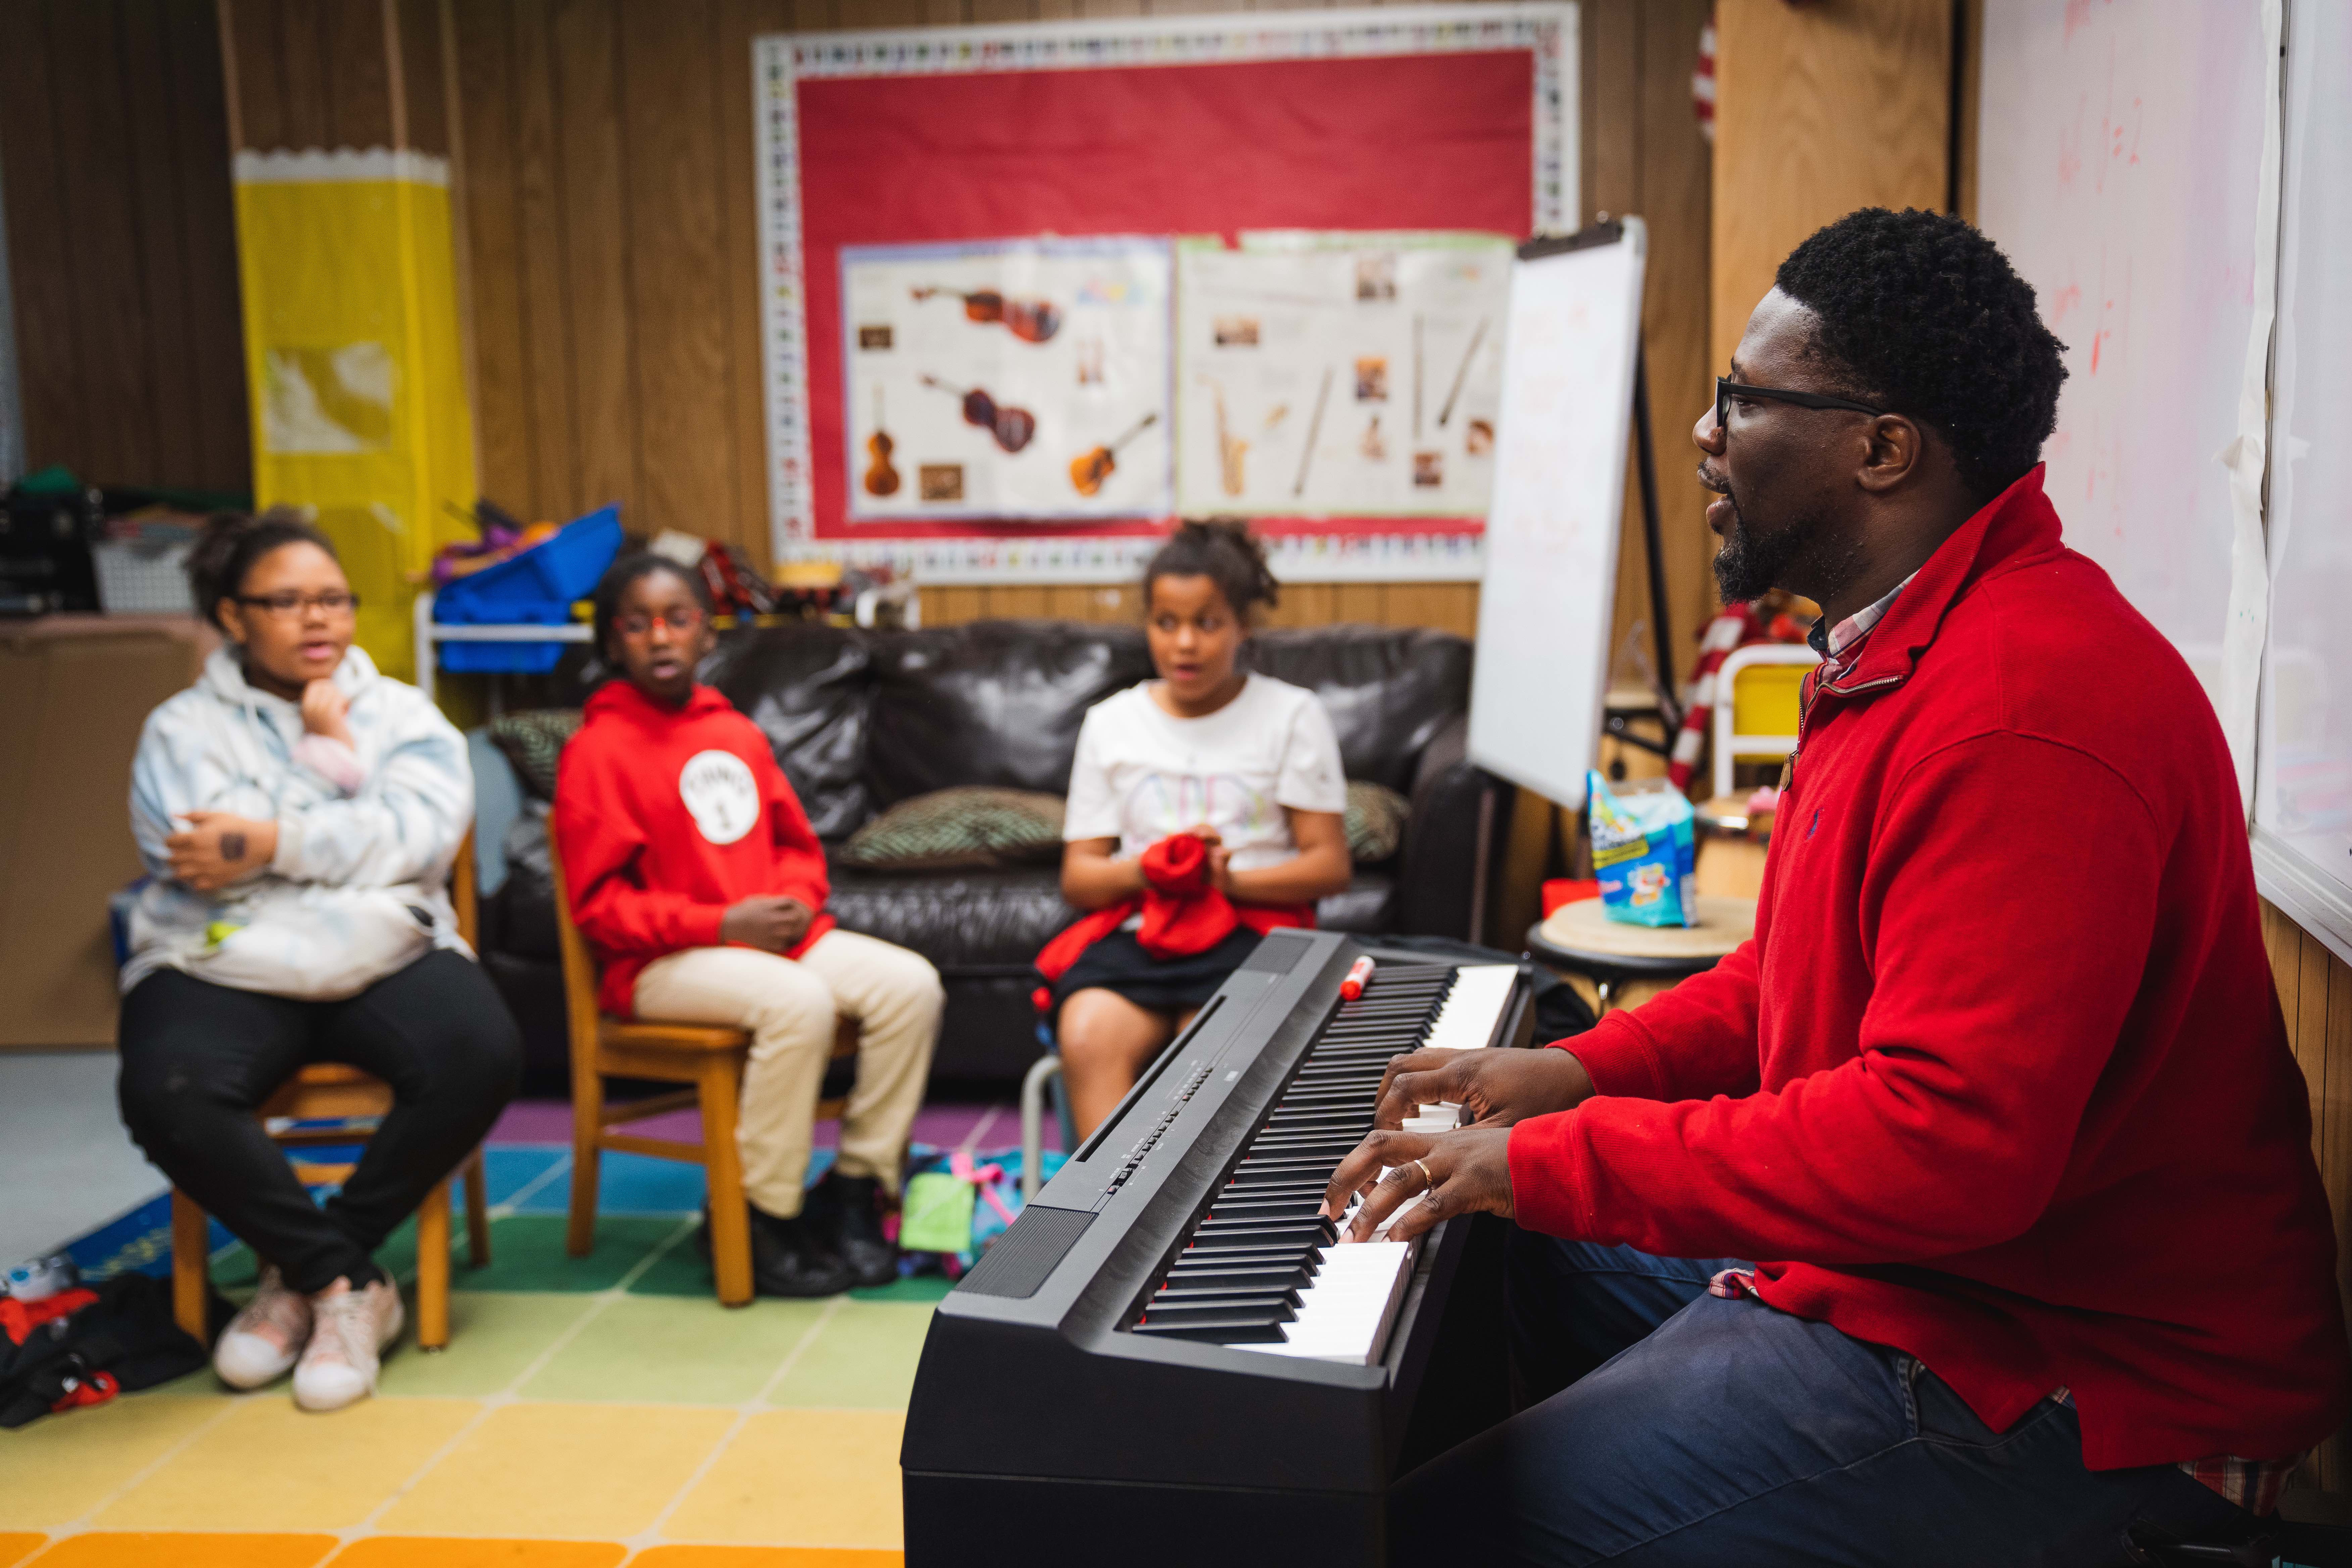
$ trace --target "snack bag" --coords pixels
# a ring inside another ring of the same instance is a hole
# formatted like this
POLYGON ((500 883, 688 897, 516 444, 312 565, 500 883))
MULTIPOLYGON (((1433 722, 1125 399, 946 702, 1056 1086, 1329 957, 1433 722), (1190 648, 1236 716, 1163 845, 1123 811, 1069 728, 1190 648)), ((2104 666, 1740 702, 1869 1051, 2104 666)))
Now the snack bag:
POLYGON ((1597 771, 1588 771, 1589 815, 1593 863, 1606 915, 1612 920, 1653 927, 1696 925, 1695 812, 1688 800, 1675 790, 1630 792, 1622 797, 1612 793, 1597 771))

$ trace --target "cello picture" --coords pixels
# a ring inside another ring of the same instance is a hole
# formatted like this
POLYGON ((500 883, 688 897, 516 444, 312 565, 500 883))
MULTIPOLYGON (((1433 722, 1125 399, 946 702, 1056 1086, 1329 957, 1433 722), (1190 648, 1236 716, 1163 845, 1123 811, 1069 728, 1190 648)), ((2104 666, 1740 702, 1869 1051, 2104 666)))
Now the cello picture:
POLYGON ((1158 415, 1155 411, 1147 414, 1134 426, 1113 441, 1095 447, 1092 450, 1071 460, 1070 468, 1072 482, 1080 497, 1096 496, 1116 468, 1116 452, 1157 421, 1158 415))
POLYGON ((1062 323, 1059 310, 1052 302, 1043 300, 1009 300, 993 289, 967 292, 943 287, 913 288, 912 296, 919 302, 941 294, 962 300, 967 320, 979 323, 1002 323, 1015 339, 1040 345, 1054 337, 1062 323))
POLYGON ((901 477, 889 461, 896 444, 884 427, 881 387, 877 386, 875 393, 876 414, 874 433, 869 437, 866 445, 872 461, 863 478, 863 485, 867 494, 879 498, 895 494, 900 488, 901 477))
POLYGON ((923 384, 961 397, 964 421, 987 432, 1006 454, 1016 454, 1025 447, 1035 434, 1036 419, 1030 411, 1015 406, 999 405, 985 390, 980 388, 961 389, 927 374, 922 377, 923 384))

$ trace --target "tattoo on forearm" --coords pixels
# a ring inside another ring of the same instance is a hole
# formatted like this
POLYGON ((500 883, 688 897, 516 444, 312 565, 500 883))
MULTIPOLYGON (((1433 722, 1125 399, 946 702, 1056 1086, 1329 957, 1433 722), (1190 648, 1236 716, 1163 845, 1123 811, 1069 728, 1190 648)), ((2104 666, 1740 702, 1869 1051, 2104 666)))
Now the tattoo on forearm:
POLYGON ((223 858, 227 861, 239 861, 246 858, 247 847, 247 835, 240 831, 227 831, 221 836, 220 847, 223 858))

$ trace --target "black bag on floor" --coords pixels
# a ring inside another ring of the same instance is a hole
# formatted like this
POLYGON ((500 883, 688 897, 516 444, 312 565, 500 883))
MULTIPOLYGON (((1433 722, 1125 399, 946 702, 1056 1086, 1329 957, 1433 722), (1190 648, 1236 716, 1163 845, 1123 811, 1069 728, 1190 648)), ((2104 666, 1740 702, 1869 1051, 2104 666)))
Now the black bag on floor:
POLYGON ((49 1412, 74 1384, 100 1371, 111 1374, 123 1393, 144 1389, 194 1371, 206 1363, 207 1350, 174 1321, 169 1281, 130 1272, 94 1287, 98 1300, 69 1314, 36 1326, 23 1344, 12 1344, 0 1335, 0 1430, 22 1426, 49 1412))
POLYGON ((1358 939, 1369 946, 1404 950, 1458 965, 1478 963, 1517 963, 1531 980, 1535 1006, 1534 1043, 1539 1046, 1589 1031, 1598 1022, 1590 1007, 1569 984, 1549 970, 1518 955, 1445 937, 1433 936, 1369 935, 1358 939))

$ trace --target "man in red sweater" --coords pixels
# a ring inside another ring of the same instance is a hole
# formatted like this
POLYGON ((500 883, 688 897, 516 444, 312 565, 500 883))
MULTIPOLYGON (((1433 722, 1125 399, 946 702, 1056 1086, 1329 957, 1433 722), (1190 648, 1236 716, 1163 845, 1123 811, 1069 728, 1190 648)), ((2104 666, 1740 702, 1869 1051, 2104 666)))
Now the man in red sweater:
POLYGON ((1398 1561, 1688 1563, 2123 1563, 2136 1541, 2214 1540, 2250 1533, 2295 1458, 2347 1412, 2347 1351, 2328 1208, 2312 1158, 2305 1084, 2288 1049, 2261 937, 2242 806, 2223 736, 2191 671, 2094 563, 2066 549, 2037 463, 2064 372, 2030 290, 1990 242, 1955 217, 1870 209, 1822 229, 1783 263, 1696 435, 1727 600, 1786 586, 1824 606, 1752 940, 1711 972, 1549 1051, 1421 1054, 1391 1068, 1380 1126, 1442 1100, 1471 1107, 1476 1125, 1436 1137, 1378 1131, 1334 1178, 1333 1205, 1370 1185, 1359 1234, 1426 1189, 1399 1236, 1465 1210, 1512 1215, 1514 1341, 1532 1393, 1561 1391, 1406 1479, 1396 1500, 1398 1561))

